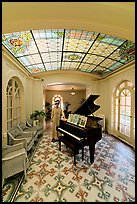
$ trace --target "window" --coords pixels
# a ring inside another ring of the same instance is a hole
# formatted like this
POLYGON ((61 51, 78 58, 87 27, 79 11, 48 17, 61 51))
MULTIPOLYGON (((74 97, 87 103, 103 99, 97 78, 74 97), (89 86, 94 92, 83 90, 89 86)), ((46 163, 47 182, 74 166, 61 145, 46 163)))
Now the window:
POLYGON ((7 127, 8 129, 12 127, 17 124, 20 120, 21 104, 20 106, 21 102, 20 104, 21 99, 20 88, 18 83, 16 79, 14 77, 10 79, 8 83, 6 92, 7 100, 7 127))
POLYGON ((124 81, 119 85, 115 91, 114 96, 114 128, 117 132, 119 137, 120 137, 129 143, 133 143, 134 139, 135 127, 135 113, 134 92, 134 87, 133 83, 128 81, 124 81))

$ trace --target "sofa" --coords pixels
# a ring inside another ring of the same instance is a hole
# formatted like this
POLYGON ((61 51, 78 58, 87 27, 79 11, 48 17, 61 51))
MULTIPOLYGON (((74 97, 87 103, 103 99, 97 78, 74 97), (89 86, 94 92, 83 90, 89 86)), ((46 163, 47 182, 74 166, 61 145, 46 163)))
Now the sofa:
POLYGON ((33 125, 33 121, 32 119, 28 119, 26 123, 25 122, 21 122, 16 125, 8 130, 7 132, 8 138, 8 143, 9 145, 18 144, 16 143, 22 142, 26 151, 28 151, 33 147, 34 143, 38 138, 38 136, 42 135, 44 131, 43 124, 44 123, 39 123, 35 126, 33 125))
POLYGON ((35 139, 36 135, 35 137, 35 133, 34 131, 26 132, 22 132, 17 126, 13 126, 15 127, 11 128, 7 131, 8 139, 8 145, 10 145, 17 144, 22 142, 23 143, 23 147, 27 150, 25 151, 28 151, 33 147, 35 139))

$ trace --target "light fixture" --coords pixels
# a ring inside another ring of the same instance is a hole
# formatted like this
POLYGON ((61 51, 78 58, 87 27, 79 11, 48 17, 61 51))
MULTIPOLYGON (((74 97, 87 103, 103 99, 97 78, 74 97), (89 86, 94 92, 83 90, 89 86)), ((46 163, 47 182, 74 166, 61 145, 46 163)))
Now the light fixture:
POLYGON ((73 89, 72 87, 71 94, 71 95, 75 95, 74 87, 73 89))

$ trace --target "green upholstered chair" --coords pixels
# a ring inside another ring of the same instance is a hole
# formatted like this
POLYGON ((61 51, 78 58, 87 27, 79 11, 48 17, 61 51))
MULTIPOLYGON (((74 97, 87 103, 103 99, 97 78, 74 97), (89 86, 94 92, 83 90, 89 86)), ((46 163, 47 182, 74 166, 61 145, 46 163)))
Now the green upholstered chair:
POLYGON ((24 147, 23 148, 23 143, 17 143, 19 144, 11 145, 5 145, 2 149, 2 180, 4 185, 4 180, 20 172, 24 171, 25 176, 26 178, 26 171, 28 166, 28 162, 27 153, 24 147))

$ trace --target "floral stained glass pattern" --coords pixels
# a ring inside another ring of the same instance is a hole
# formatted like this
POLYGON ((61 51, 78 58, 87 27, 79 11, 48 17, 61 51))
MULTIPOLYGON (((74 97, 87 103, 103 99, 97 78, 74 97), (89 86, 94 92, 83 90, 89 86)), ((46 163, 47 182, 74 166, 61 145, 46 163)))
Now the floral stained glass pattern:
POLYGON ((102 33, 80 30, 68 29, 70 30, 62 29, 48 29, 46 30, 32 30, 12 33, 4 34, 2 36, 2 43, 13 55, 28 71, 32 74, 53 70, 72 70, 89 73, 99 77, 106 77, 114 72, 119 70, 124 65, 131 62, 135 59, 135 43, 115 36, 110 36, 102 33))

